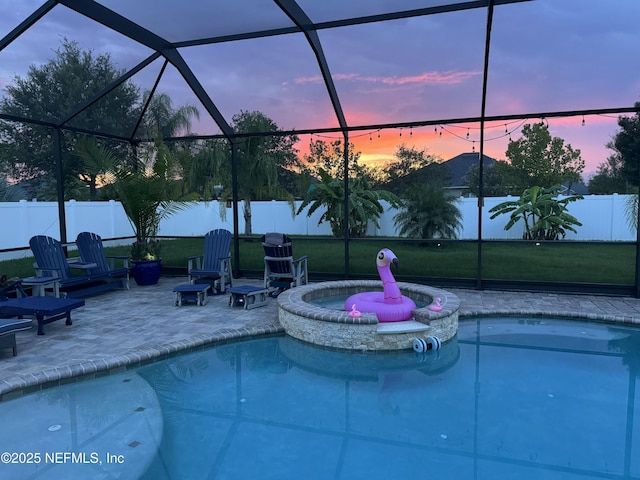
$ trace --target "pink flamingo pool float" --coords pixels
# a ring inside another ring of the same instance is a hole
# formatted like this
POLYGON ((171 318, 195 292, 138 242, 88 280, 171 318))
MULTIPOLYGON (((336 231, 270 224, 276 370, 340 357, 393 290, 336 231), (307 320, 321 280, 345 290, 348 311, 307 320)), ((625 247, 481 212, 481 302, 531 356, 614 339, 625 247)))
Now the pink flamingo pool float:
POLYGON ((377 267, 383 286, 383 292, 363 292, 352 295, 345 302, 345 311, 351 311, 354 305, 357 305, 359 312, 376 313, 379 322, 393 322, 409 320, 413 315, 416 305, 413 300, 401 294, 400 290, 391 272, 390 264, 398 265, 398 259, 391 250, 384 248, 378 252, 376 260, 377 267))

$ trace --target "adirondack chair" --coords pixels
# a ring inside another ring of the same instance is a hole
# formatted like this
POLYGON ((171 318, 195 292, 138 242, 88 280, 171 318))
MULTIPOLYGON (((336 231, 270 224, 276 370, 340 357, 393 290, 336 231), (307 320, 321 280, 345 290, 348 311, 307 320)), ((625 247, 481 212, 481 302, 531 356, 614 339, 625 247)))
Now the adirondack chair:
POLYGON ((233 286, 233 280, 230 251, 232 235, 228 230, 222 229, 217 229, 209 232, 205 235, 205 241, 204 254, 199 256, 194 256, 188 257, 188 275, 189 283, 210 283, 215 293, 225 293, 227 288, 233 286))
POLYGON ((108 274, 100 273, 90 273, 90 269, 96 267, 95 263, 88 264, 84 262, 77 261, 71 262, 67 259, 61 243, 57 240, 47 236, 39 235, 31 238, 29 243, 35 258, 35 266, 36 276, 42 276, 58 278, 58 291, 60 295, 71 298, 94 294, 118 286, 113 282, 107 282, 110 278, 108 274), (72 267, 82 271, 83 273, 75 275, 70 271, 72 267))
POLYGON ((285 234, 272 232, 265 234, 262 238, 262 244, 265 252, 264 263, 265 267, 264 274, 264 287, 268 289, 276 289, 270 292, 270 296, 276 296, 283 291, 293 287, 307 284, 308 280, 307 261, 308 257, 304 256, 294 259, 291 239, 285 234))
POLYGON ((95 263, 97 267, 88 269, 87 273, 90 275, 103 275, 115 280, 120 280, 122 288, 129 289, 129 256, 107 256, 105 253, 102 238, 97 234, 90 232, 80 232, 76 239, 76 244, 82 261, 89 264, 95 263), (122 265, 117 268, 116 263, 122 265))

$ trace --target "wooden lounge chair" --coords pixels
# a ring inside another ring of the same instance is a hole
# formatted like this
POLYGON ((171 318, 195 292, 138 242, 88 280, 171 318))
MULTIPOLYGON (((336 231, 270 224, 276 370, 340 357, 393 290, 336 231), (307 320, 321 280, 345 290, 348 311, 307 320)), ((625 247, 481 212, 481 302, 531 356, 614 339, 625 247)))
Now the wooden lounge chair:
POLYGON ((77 235, 76 243, 82 262, 89 263, 95 263, 97 267, 88 269, 87 273, 94 276, 99 275, 103 275, 107 278, 121 281, 122 288, 129 289, 130 270, 128 265, 129 260, 129 256, 106 256, 104 249, 102 239, 99 235, 89 232, 82 232, 77 235), (120 267, 116 267, 116 262, 120 263, 120 267))
POLYGON ((225 293, 227 287, 232 287, 233 281, 230 250, 231 245, 232 235, 228 230, 222 229, 217 229, 209 232, 205 235, 205 241, 204 254, 199 256, 194 256, 188 257, 188 273, 189 283, 210 283, 213 289, 217 293, 225 293))
POLYGON ((61 243, 53 238, 41 235, 32 237, 29 242, 36 261, 34 266, 37 276, 57 277, 60 296, 74 298, 86 296, 119 287, 119 283, 113 282, 109 273, 91 273, 91 269, 95 269, 98 264, 79 261, 70 261, 66 256, 61 243), (71 268, 84 272, 77 275, 72 274, 71 268))
POLYGON ((276 296, 284 290, 293 287, 308 284, 307 261, 308 257, 304 256, 294 259, 291 239, 285 234, 272 232, 265 234, 262 238, 262 244, 265 252, 264 263, 265 268, 264 273, 264 287, 268 289, 275 289, 270 292, 270 296, 276 296))

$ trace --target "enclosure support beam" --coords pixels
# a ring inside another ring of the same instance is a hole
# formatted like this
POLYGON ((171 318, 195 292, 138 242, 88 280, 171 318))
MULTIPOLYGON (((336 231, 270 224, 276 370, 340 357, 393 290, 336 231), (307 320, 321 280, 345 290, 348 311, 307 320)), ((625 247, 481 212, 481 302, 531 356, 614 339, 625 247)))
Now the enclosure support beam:
POLYGON ((350 245, 349 232, 349 140, 348 131, 343 132, 344 138, 344 157, 343 161, 344 175, 344 203, 343 207, 344 213, 343 225, 344 245, 344 274, 345 278, 349 278, 350 271, 349 250, 350 245))
POLYGON ((477 246, 477 273, 476 288, 482 289, 482 213, 484 204, 483 181, 484 153, 484 133, 486 106, 487 85, 488 81, 489 61, 491 34, 493 16, 494 0, 489 0, 488 7, 485 48, 482 95, 481 104, 480 129, 479 164, 479 182, 478 205, 478 223, 477 246))
POLYGON ((231 176, 233 219, 233 224, 234 250, 233 261, 236 274, 240 273, 240 266, 239 235, 239 229, 238 225, 239 220, 238 211, 238 189, 237 182, 238 178, 237 165, 237 145, 235 140, 231 140, 231 176))
POLYGON ((59 224, 60 234, 60 240, 62 244, 67 243, 66 220, 64 190, 64 177, 62 157, 62 131, 57 127, 54 131, 54 146, 56 182, 56 187, 58 207, 59 224))
MULTIPOLYGON (((634 290, 636 298, 640 298, 640 193, 638 196, 635 201, 636 201, 636 228, 635 261, 635 273, 634 290)), ((638 169, 638 184, 640 187, 640 169, 638 169)))

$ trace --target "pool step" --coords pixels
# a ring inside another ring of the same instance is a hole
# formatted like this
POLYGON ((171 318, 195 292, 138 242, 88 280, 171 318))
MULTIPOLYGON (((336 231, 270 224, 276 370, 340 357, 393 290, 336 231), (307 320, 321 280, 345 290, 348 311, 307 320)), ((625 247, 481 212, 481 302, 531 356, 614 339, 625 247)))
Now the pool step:
POLYGON ((392 334, 411 333, 415 333, 424 332, 430 329, 430 326, 423 323, 412 320, 407 321, 379 323, 377 331, 378 334, 392 334))

